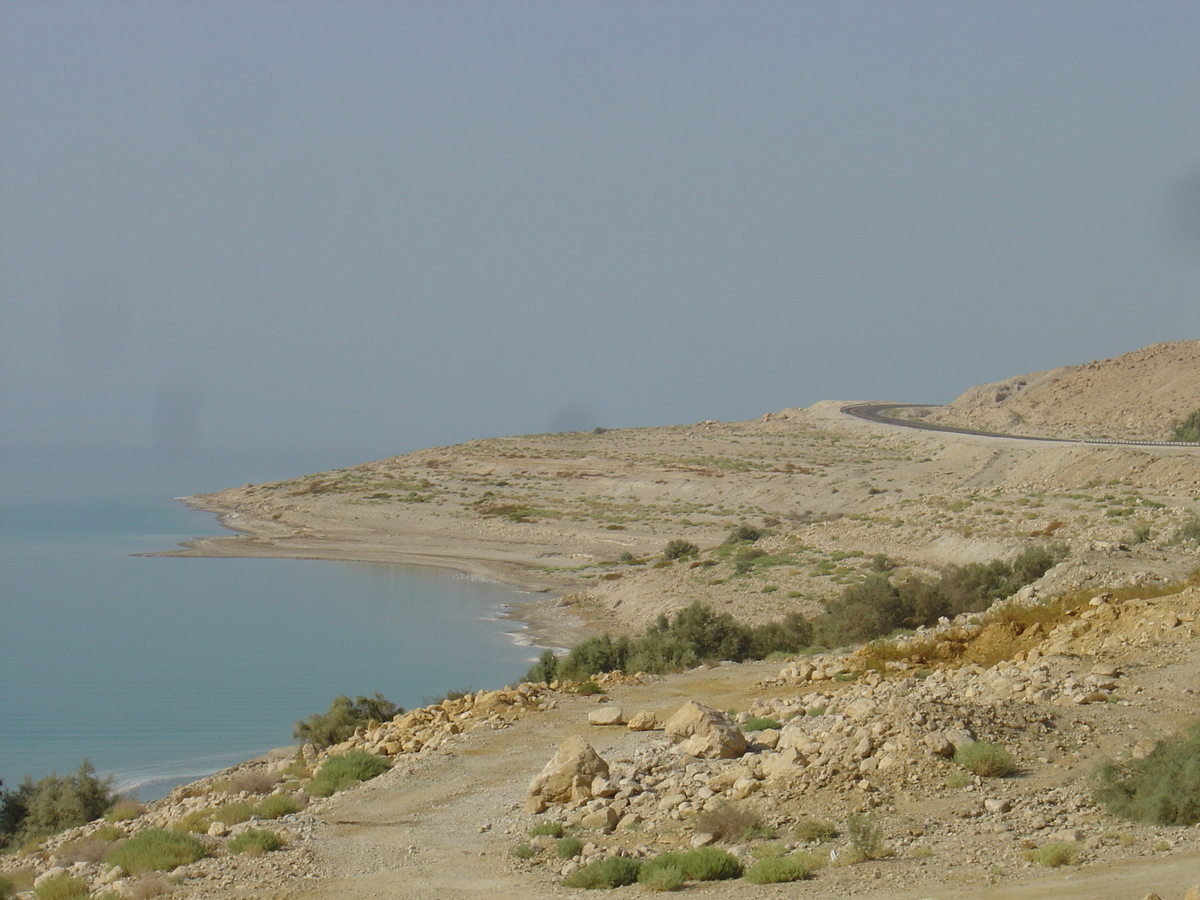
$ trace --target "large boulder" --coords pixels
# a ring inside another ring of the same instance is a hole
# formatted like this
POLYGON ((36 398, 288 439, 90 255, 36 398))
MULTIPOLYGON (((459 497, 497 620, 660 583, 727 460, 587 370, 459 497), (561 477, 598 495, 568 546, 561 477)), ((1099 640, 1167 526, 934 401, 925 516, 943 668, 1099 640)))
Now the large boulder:
POLYGON ((723 712, 690 700, 670 718, 664 729, 667 736, 677 743, 679 751, 693 756, 712 759, 728 759, 741 757, 747 751, 747 741, 741 729, 723 712))
POLYGON ((540 813, 553 803, 585 802, 593 797, 592 785, 598 779, 607 780, 609 773, 609 766, 582 737, 574 736, 565 741, 539 774, 530 782, 527 810, 533 814, 540 813))

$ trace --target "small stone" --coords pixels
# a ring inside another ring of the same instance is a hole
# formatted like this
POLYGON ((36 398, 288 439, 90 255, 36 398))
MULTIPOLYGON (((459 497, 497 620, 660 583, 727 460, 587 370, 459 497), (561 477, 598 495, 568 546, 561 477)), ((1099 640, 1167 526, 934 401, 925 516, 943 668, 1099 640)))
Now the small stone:
POLYGON ((1005 799, 989 798, 984 800, 984 806, 987 811, 994 814, 1008 813, 1011 809, 1011 805, 1009 801, 1005 799))
POLYGON ((691 846, 695 849, 713 844, 717 839, 715 834, 704 832, 696 832, 691 839, 691 846))

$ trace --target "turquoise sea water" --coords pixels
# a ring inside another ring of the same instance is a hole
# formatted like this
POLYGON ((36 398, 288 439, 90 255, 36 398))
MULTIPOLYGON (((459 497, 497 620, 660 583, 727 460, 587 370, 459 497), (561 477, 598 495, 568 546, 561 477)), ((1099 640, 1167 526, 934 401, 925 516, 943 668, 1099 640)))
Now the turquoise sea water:
MULTIPOLYGON (((26 775, 67 774, 87 756, 99 772, 150 800, 175 785, 290 742, 294 720, 327 708, 334 695, 381 693, 408 709, 450 689, 496 687, 519 678, 537 653, 510 634, 517 626, 495 618, 503 606, 526 598, 510 588, 431 569, 318 561, 141 557, 196 536, 222 532, 214 516, 189 509, 170 497, 255 479, 243 477, 212 483, 238 467, 236 458, 217 465, 192 461, 195 488, 188 489, 189 465, 163 466, 148 458, 76 459, 77 469, 63 469, 62 460, 41 459, 18 466, 10 453, 5 472, 23 471, 28 477, 5 481, 0 499, 0 778, 11 787, 26 775)), ((316 461, 295 460, 296 467, 263 477, 278 478, 319 470, 316 461)), ((265 473, 287 462, 244 467, 265 473)))

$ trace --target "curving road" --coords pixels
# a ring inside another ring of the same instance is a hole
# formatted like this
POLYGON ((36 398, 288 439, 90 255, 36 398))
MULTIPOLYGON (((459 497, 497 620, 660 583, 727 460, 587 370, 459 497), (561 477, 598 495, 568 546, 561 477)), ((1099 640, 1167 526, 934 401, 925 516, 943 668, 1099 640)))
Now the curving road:
POLYGON ((879 424, 912 428, 920 430, 1018 440, 1075 444, 1168 447, 1200 447, 1200 442, 1142 441, 1107 439, 1071 439, 1009 434, 980 430, 961 428, 897 417, 891 413, 898 410, 928 408, 930 404, 866 403, 848 405, 841 408, 842 413, 879 424))

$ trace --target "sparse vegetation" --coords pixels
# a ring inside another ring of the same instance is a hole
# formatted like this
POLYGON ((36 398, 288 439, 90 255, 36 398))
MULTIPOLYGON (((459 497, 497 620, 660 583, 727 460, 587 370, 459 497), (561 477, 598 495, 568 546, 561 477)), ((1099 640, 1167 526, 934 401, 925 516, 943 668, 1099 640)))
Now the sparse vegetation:
POLYGON ((1169 440, 1173 442, 1200 442, 1200 409, 1193 412, 1175 427, 1169 440))
POLYGON ((1095 798, 1111 812, 1126 819, 1164 826, 1200 824, 1200 721, 1193 723, 1181 736, 1161 741, 1146 758, 1125 763, 1112 762, 1100 768, 1096 776, 1095 798))
POLYGON ((326 797, 359 783, 369 780, 381 774, 390 767, 385 759, 362 750, 351 750, 346 754, 329 758, 305 789, 311 796, 326 797))
POLYGON ((367 724, 371 721, 384 722, 405 711, 376 692, 371 697, 359 696, 352 700, 342 695, 335 698, 326 714, 312 714, 308 719, 296 722, 293 736, 298 742, 311 743, 320 748, 325 748, 344 741, 352 735, 357 727, 367 724))
POLYGON ((566 836, 557 842, 555 850, 557 856, 561 859, 572 859, 580 855, 583 849, 583 843, 577 838, 573 836, 566 836))
MULTIPOLYGON (((660 614, 658 621, 639 636, 613 638, 607 635, 586 641, 576 646, 563 658, 554 660, 553 679, 582 680, 597 673, 618 670, 633 672, 663 673, 693 667, 708 659, 746 660, 763 658, 773 652, 797 652, 811 643, 812 628, 800 614, 790 614, 782 620, 754 627, 738 623, 730 613, 717 613, 705 604, 696 602, 669 618, 660 614)), ((543 656, 527 674, 525 680, 546 683, 552 654, 543 656)))
POLYGON ((664 549, 663 554, 666 559, 672 560, 676 560, 697 555, 700 553, 699 548, 695 543, 680 539, 673 539, 667 543, 664 549))
POLYGON ((840 832, 833 823, 810 819, 798 822, 793 831, 793 835, 797 841, 811 843, 829 841, 839 836, 840 832))
POLYGON ((107 854, 105 860, 108 864, 121 867, 131 874, 139 874, 154 871, 168 871, 195 861, 207 855, 207 850, 201 842, 190 835, 160 828, 150 828, 142 831, 124 841, 107 854))
POLYGON ((228 848, 230 853, 255 856, 279 850, 284 846, 284 841, 278 833, 272 830, 251 828, 234 837, 229 843, 228 848))
POLYGON ((842 858, 846 863, 851 864, 868 860, 882 859, 895 855, 895 850, 884 843, 882 827, 862 816, 852 816, 847 820, 846 831, 850 846, 842 858))
POLYGON ((1005 777, 1014 773, 1017 767, 1014 758, 1004 748, 986 741, 975 741, 959 748, 954 755, 954 762, 974 774, 984 777, 1005 777))
POLYGON ((809 869, 802 860, 795 857, 776 857, 760 859, 753 863, 746 871, 744 877, 749 881, 755 884, 765 884, 786 883, 802 880, 808 877, 809 869))
POLYGON ((609 889, 632 884, 637 881, 642 865, 638 861, 619 856, 613 856, 594 862, 575 871, 563 880, 563 885, 570 888, 597 889, 609 889))
POLYGON ((1074 864, 1078 857, 1078 848, 1074 843, 1060 842, 1055 842, 1033 850, 1027 851, 1025 855, 1028 860, 1047 867, 1058 867, 1074 864))
POLYGON ((532 827, 529 832, 530 837, 543 836, 549 836, 557 839, 563 837, 564 833, 563 826, 557 822, 542 822, 532 827))
POLYGON ((265 797, 256 808, 256 814, 263 819, 273 820, 302 811, 303 806, 293 795, 285 793, 277 793, 265 797))
POLYGON ((710 834, 720 841, 740 840, 749 837, 765 837, 770 835, 769 829, 765 829, 759 816, 752 811, 732 803, 722 802, 709 809, 704 810, 696 819, 695 830, 699 833, 710 834))
POLYGON ((90 892, 86 883, 82 879, 65 872, 42 879, 35 890, 38 900, 84 900, 90 896, 90 892))
POLYGON ((767 717, 753 717, 745 722, 742 727, 743 731, 748 732, 754 732, 772 729, 780 729, 782 726, 778 720, 767 717))

